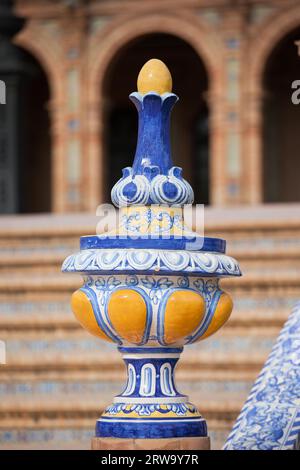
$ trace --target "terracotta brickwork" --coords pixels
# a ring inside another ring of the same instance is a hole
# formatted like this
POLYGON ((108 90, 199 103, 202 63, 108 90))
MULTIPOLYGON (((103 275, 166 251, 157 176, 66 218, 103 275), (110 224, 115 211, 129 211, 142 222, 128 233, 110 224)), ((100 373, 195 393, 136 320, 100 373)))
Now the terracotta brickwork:
POLYGON ((82 2, 17 0, 17 12, 29 18, 26 27, 16 38, 16 42, 31 53, 42 65, 47 75, 51 92, 49 107, 51 116, 52 154, 52 208, 54 212, 94 211, 96 206, 103 201, 106 187, 104 168, 105 164, 104 143, 105 96, 103 90, 103 84, 111 62, 121 49, 133 40, 147 34, 160 33, 172 34, 182 39, 195 50, 207 70, 209 85, 207 97, 210 115, 210 200, 215 205, 255 204, 263 201, 262 176, 262 102, 263 92, 262 75, 267 60, 272 50, 282 37, 300 25, 300 3, 293 0, 234 2, 227 0, 200 0, 122 1, 114 0, 82 2))

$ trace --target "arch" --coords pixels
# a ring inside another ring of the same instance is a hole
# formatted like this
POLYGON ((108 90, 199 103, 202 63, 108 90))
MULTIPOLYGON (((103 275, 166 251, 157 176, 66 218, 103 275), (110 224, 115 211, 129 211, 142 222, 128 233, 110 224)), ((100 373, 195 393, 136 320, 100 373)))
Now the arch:
POLYGON ((64 95, 63 88, 63 84, 60 75, 58 66, 60 59, 60 54, 56 49, 52 41, 50 43, 49 39, 42 29, 37 29, 29 23, 22 32, 16 36, 14 40, 15 44, 26 50, 39 62, 46 73, 49 84, 52 101, 61 100, 64 95))
MULTIPOLYGON (((99 95, 99 90, 103 90, 106 72, 109 65, 119 50, 138 37, 154 34, 168 34, 180 38, 192 47, 202 61, 207 72, 210 85, 209 98, 219 96, 222 92, 223 83, 222 66, 222 44, 220 39, 216 37, 215 32, 202 23, 194 14, 181 12, 181 15, 161 13, 142 16, 125 16, 112 22, 97 33, 90 41, 88 61, 89 69, 86 85, 86 119, 88 131, 87 139, 88 153, 88 160, 85 170, 85 180, 90 181, 86 197, 87 205, 90 209, 94 210, 96 204, 102 200, 105 190, 103 182, 100 176, 104 161, 103 151, 99 151, 103 137, 103 96, 99 95)), ((220 115, 216 109, 218 100, 210 99, 210 104, 216 108, 210 110, 210 118, 215 129, 220 115)), ((211 142, 212 154, 214 148, 219 155, 215 155, 215 161, 210 165, 214 168, 218 166, 217 161, 222 158, 220 152, 221 146, 217 143, 211 142)), ((218 187, 212 183, 211 187, 218 187)))
POLYGON ((9 98, 7 104, 6 118, 1 123, 2 163, 2 176, 1 181, 2 195, 0 211, 6 213, 50 212, 51 206, 51 146, 49 113, 47 107, 49 101, 50 91, 47 76, 44 69, 32 54, 18 44, 6 48, 6 55, 3 59, 6 68, 5 79, 9 98), (18 61, 19 69, 10 68, 10 63, 14 63, 16 57, 18 61))
POLYGON ((53 34, 48 34, 46 28, 29 20, 26 24, 25 28, 14 39, 15 44, 27 50, 41 65, 45 72, 49 84, 50 94, 50 99, 48 104, 50 119, 50 129, 52 145, 51 158, 51 172, 52 176, 51 193, 51 208, 53 212, 63 212, 66 206, 65 155, 65 130, 64 126, 65 98, 65 84, 62 54, 63 49, 60 47, 53 34))
POLYGON ((217 42, 215 35, 211 30, 192 14, 188 13, 184 13, 179 16, 172 14, 155 14, 139 17, 123 17, 113 22, 107 27, 97 33, 92 40, 90 46, 90 55, 89 60, 90 64, 89 83, 88 89, 90 102, 97 102, 99 97, 99 85, 102 86, 106 70, 113 57, 121 47, 138 37, 149 34, 162 33, 176 36, 188 43, 198 54, 203 61, 212 82, 212 88, 216 90, 221 77, 216 73, 220 59, 222 45, 217 42), (215 39, 214 43, 211 38, 215 39))
POLYGON ((298 176, 300 168, 297 155, 300 144, 300 138, 298 130, 300 117, 300 107, 292 103, 292 83, 298 78, 299 66, 299 59, 295 45, 295 41, 299 40, 300 30, 300 22, 297 28, 289 32, 275 45, 268 57, 264 68, 263 83, 264 90, 262 108, 262 145, 263 189, 264 202, 293 202, 300 201, 300 191, 298 181, 298 176))
MULTIPOLYGON (((248 46, 249 53, 245 64, 247 88, 246 102, 247 112, 244 117, 245 124, 245 151, 244 166, 245 186, 247 193, 246 202, 253 204, 262 203, 264 198, 263 183, 263 120, 262 116, 264 91, 263 82, 265 66, 270 55, 275 46, 291 31, 300 25, 300 5, 292 7, 288 7, 277 12, 267 18, 265 22, 252 29, 251 34, 252 39, 248 46)), ((297 53, 295 45, 295 54, 297 53)))
MULTIPOLYGON (((296 6, 274 14, 258 28, 253 31, 254 40, 251 44, 251 50, 249 78, 250 91, 261 93, 262 88, 264 68, 269 56, 274 48, 286 34, 300 26, 300 5, 296 6)), ((297 53, 295 45, 295 54, 297 53)))
POLYGON ((17 212, 26 213, 47 212, 51 212, 51 197, 52 175, 51 169, 52 165, 51 158, 52 142, 50 130, 51 128, 51 119, 48 107, 50 96, 50 86, 46 72, 41 63, 29 51, 18 45, 18 48, 28 69, 28 74, 25 73, 23 82, 18 99, 19 103, 18 115, 22 123, 18 130, 18 139, 20 147, 14 158, 15 167, 14 170, 17 182, 16 187, 17 212))

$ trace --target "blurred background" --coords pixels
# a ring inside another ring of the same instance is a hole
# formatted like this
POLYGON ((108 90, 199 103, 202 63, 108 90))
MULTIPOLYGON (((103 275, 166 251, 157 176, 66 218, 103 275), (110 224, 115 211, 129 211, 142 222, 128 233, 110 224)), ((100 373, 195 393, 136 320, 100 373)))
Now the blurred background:
POLYGON ((0 0, 0 78, 6 85, 6 104, 0 104, 0 338, 6 343, 6 365, 0 365, 0 449, 89 448, 95 420, 122 386, 124 372, 120 357, 115 350, 83 331, 73 317, 69 305, 71 292, 80 285, 80 277, 60 274, 61 260, 77 249, 80 235, 95 233, 97 220, 94 212, 100 203, 110 201, 110 187, 120 178, 122 168, 131 164, 135 150, 137 126, 136 110, 127 97, 136 87, 136 79, 141 66, 152 57, 159 58, 167 64, 173 76, 173 90, 180 98, 172 118, 172 146, 175 163, 184 168, 184 175, 194 187, 196 203, 206 203, 206 234, 228 239, 228 253, 240 261, 244 278, 222 281, 235 300, 235 310, 227 326, 206 342, 187 348, 177 374, 179 386, 199 408, 208 422, 213 448, 221 447, 291 307, 300 296, 300 105, 292 103, 292 83, 300 78, 300 60, 297 43, 300 39, 300 0, 15 0, 0 0))

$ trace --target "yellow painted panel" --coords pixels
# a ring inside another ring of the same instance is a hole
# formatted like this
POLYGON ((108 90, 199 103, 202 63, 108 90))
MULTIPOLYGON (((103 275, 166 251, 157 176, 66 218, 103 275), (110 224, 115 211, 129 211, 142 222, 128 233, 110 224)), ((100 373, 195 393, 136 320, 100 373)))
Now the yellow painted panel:
POLYGON ((169 70, 165 64, 160 60, 156 59, 152 59, 146 62, 140 71, 137 82, 138 92, 142 94, 145 94, 152 91, 161 94, 172 91, 172 77, 169 70))
POLYGON ((106 334, 99 326, 95 318, 93 308, 91 302, 83 291, 78 290, 71 296, 71 304, 72 310, 76 318, 82 326, 84 328, 92 334, 98 337, 112 342, 112 341, 106 334))
POLYGON ((164 341, 168 344, 174 343, 184 338, 192 333, 200 324, 205 313, 205 301, 201 295, 192 291, 177 291, 172 293, 167 301, 165 312, 164 325, 164 341))
POLYGON ((121 338, 129 342, 136 344, 140 343, 143 338, 146 326, 147 314, 147 307, 142 295, 132 289, 120 289, 114 292, 113 292, 109 300, 108 307, 108 314, 114 329, 121 338))
POLYGON ((215 311, 214 315, 210 324, 206 332, 197 340, 201 340, 207 338, 221 328, 229 318, 233 308, 233 303, 231 298, 228 293, 223 293, 220 298, 215 311))
MULTIPOLYGON (((121 217, 121 221, 123 216, 127 218, 134 215, 131 222, 134 226, 139 227, 139 234, 145 234, 149 233, 156 234, 163 229, 165 234, 167 232, 170 236, 174 235, 183 236, 186 232, 188 236, 191 232, 184 226, 183 219, 183 209, 180 207, 172 207, 158 206, 152 205, 154 206, 131 206, 120 209, 121 217), (169 229, 170 222, 170 218, 173 218, 177 216, 178 223, 174 224, 169 229), (149 223, 147 214, 150 209, 154 216, 160 215, 160 217, 153 217, 149 223), (140 217, 135 217, 137 213, 140 217)), ((118 234, 124 235, 128 234, 128 228, 126 224, 121 224, 118 229, 118 234)))

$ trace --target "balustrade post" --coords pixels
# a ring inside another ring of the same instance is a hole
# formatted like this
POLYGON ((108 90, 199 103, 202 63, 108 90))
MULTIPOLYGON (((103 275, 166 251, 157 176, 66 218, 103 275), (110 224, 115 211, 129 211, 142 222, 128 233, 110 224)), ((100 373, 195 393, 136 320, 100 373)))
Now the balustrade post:
POLYGON ((183 207, 193 203, 193 189, 183 177, 181 168, 173 166, 170 149, 169 132, 170 113, 178 98, 172 91, 172 78, 165 64, 153 58, 143 66, 138 78, 138 91, 129 95, 139 113, 138 141, 133 166, 124 169, 122 177, 112 189, 112 201, 121 211, 120 223, 116 230, 104 234, 81 237, 81 251, 68 257, 63 264, 63 272, 81 272, 85 284, 72 295, 72 309, 78 321, 91 333, 102 339, 116 343, 126 363, 128 377, 126 386, 97 421, 92 449, 174 449, 191 450, 208 449, 210 445, 206 422, 196 407, 190 403, 188 397, 177 390, 174 378, 174 369, 184 346, 205 339, 214 333, 226 322, 232 311, 232 299, 219 285, 220 278, 241 275, 237 262, 225 254, 226 242, 222 239, 203 237, 184 226, 183 207))

